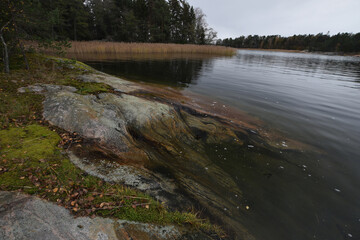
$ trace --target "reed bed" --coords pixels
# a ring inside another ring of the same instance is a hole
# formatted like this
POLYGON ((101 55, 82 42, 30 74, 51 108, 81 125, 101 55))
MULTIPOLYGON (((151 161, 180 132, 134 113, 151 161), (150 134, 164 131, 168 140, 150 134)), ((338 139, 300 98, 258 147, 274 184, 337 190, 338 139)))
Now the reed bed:
POLYGON ((71 44, 71 48, 66 50, 67 54, 79 56, 89 54, 110 54, 114 55, 127 54, 200 54, 219 55, 223 55, 227 56, 235 54, 236 49, 221 46, 205 45, 181 44, 174 44, 152 43, 133 43, 111 42, 93 41, 81 42, 77 41, 73 41, 71 44))

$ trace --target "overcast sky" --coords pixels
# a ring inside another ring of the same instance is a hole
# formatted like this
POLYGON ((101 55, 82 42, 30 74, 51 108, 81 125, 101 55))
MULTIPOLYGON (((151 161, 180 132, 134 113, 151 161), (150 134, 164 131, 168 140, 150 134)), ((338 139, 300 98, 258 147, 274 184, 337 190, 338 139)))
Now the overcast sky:
POLYGON ((219 38, 236 37, 243 35, 268 35, 279 34, 284 36, 288 36, 296 34, 316 34, 322 32, 326 34, 329 30, 331 35, 341 32, 351 32, 355 33, 360 32, 360 0, 187 0, 193 7, 200 7, 207 16, 207 23, 216 30, 219 38))

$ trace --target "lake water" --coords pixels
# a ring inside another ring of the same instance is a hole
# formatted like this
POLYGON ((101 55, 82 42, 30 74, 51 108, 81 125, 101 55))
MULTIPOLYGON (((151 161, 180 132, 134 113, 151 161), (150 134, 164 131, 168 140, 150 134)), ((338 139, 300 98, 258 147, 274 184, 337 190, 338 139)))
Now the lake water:
POLYGON ((223 58, 178 57, 170 58, 143 58, 137 59, 129 58, 113 61, 91 61, 87 63, 96 69, 134 81, 156 83, 177 88, 181 91, 200 94, 209 97, 211 104, 218 104, 235 107, 261 120, 266 128, 275 129, 285 136, 312 146, 317 151, 310 153, 280 152, 281 157, 265 158, 252 158, 249 153, 231 151, 218 155, 209 149, 209 153, 220 167, 232 176, 243 193, 242 204, 249 206, 249 210, 238 220, 258 239, 360 239, 360 58, 299 53, 239 50, 235 56, 223 58))

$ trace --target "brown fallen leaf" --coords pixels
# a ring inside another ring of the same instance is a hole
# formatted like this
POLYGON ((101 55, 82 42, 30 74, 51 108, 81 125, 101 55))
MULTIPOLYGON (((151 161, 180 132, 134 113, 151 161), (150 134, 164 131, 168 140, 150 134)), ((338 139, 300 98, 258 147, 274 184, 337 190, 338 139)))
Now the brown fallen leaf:
POLYGON ((58 188, 54 188, 53 191, 54 193, 58 192, 59 189, 58 188))
POLYGON ((76 201, 73 201, 70 203, 72 207, 73 206, 76 204, 76 201))
POLYGON ((71 197, 74 198, 78 196, 80 194, 77 192, 73 194, 72 193, 71 197))
POLYGON ((94 200, 95 198, 91 196, 87 198, 87 201, 91 201, 90 202, 94 200))

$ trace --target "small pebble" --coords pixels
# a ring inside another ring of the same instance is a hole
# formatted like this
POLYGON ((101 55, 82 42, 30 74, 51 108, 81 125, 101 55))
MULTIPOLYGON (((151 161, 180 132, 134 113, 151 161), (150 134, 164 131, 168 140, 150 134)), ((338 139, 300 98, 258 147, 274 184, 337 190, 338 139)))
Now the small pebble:
POLYGON ((282 166, 279 167, 280 169, 284 169, 284 167, 282 166))
POLYGON ((252 145, 248 145, 248 148, 254 148, 254 146, 252 145))
POLYGON ((336 192, 340 192, 342 191, 336 188, 334 189, 336 192))
POLYGON ((348 235, 351 239, 353 237, 352 234, 349 233, 348 235))
POLYGON ((248 206, 246 206, 246 210, 249 210, 251 208, 248 206))

